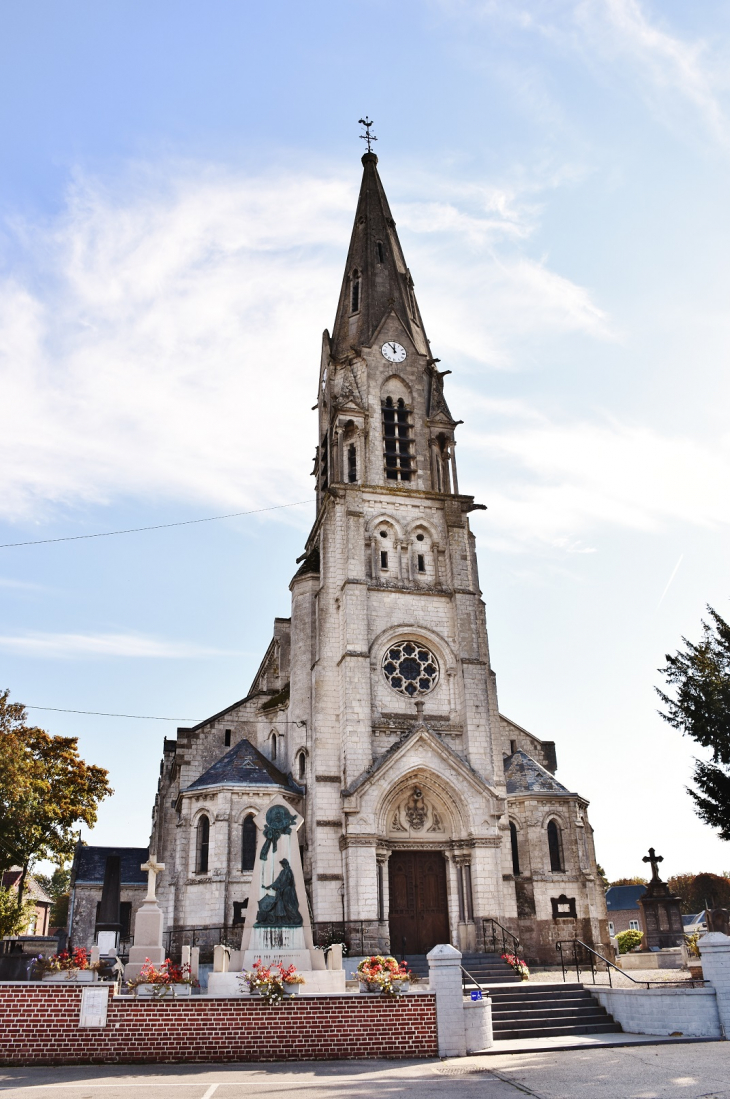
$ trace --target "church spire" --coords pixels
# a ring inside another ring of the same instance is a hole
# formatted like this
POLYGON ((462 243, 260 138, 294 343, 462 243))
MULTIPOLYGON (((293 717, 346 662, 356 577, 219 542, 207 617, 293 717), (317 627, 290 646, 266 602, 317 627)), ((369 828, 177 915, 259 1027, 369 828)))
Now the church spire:
POLYGON ((395 225, 377 168, 378 158, 371 150, 361 157, 364 171, 332 337, 332 353, 335 361, 342 361, 352 349, 370 346, 384 319, 392 312, 398 317, 413 343, 417 353, 429 355, 428 345, 410 274, 405 262, 395 225))

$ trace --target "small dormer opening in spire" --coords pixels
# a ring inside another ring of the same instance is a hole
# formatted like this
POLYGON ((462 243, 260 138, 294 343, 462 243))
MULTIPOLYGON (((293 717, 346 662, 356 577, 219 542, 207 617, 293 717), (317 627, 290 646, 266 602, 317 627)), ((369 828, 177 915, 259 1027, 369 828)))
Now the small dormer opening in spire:
POLYGON ((351 290, 351 313, 357 313, 360 309, 360 293, 361 281, 359 272, 356 268, 352 273, 351 290))
POLYGON ((411 481, 414 461, 412 451, 413 442, 412 435, 412 426, 410 420, 410 411, 407 407, 403 398, 394 399, 388 395, 382 404, 383 427, 384 461, 386 480, 411 481))
POLYGON ((376 246, 377 257, 379 265, 385 263, 385 255, 384 246, 382 241, 377 241, 376 246))

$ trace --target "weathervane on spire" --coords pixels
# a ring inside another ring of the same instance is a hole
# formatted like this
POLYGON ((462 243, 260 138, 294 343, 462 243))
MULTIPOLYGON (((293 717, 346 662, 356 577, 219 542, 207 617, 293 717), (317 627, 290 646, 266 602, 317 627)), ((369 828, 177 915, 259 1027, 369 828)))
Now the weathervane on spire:
POLYGON ((377 140, 377 136, 370 134, 370 128, 374 123, 371 119, 370 121, 367 115, 359 120, 359 124, 364 125, 366 129, 366 133, 360 135, 360 138, 367 141, 367 149, 368 153, 372 153, 371 143, 377 140))

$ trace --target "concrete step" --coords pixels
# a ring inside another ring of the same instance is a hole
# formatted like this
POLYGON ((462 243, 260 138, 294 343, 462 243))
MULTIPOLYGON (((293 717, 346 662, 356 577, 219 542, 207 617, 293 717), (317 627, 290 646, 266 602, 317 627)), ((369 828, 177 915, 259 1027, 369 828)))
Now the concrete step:
POLYGON ((493 1012, 493 1020, 495 1028, 509 1026, 515 1019, 531 1021, 535 1020, 570 1019, 584 1021, 589 1018, 599 1020, 605 1020, 608 1014, 605 1008, 594 1005, 589 1007, 573 1008, 557 1008, 547 1011, 543 1010, 538 1013, 528 1013, 518 1010, 497 1013, 493 1012))
POLYGON ((589 1024, 559 1026, 549 1025, 538 1028, 532 1028, 521 1026, 511 1030, 495 1031, 494 1036, 495 1042, 509 1041, 527 1038, 535 1038, 558 1037, 566 1039, 576 1035, 621 1033, 621 1026, 613 1021, 589 1024))
POLYGON ((568 1037, 572 1035, 620 1033, 622 1028, 581 984, 533 986, 522 984, 519 989, 497 990, 491 992, 495 1041, 508 1041, 526 1038, 568 1037))

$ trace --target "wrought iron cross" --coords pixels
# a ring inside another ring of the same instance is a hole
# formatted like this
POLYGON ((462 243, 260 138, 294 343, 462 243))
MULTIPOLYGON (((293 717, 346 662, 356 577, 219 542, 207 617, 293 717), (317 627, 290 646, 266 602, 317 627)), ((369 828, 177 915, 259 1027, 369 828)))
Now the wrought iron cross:
POLYGON ((377 136, 370 134, 370 128, 374 123, 371 119, 370 121, 367 115, 359 120, 359 124, 364 125, 366 129, 366 133, 360 135, 361 139, 366 140, 367 144, 368 153, 372 152, 371 142, 377 141, 377 136))
POLYGON ((642 861, 645 863, 651 863, 652 871, 652 880, 659 880, 658 869, 658 864, 663 861, 663 857, 655 855, 655 849, 650 846, 648 856, 643 857, 642 861))

